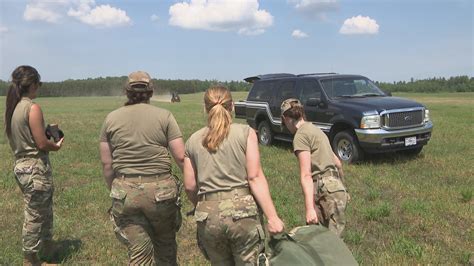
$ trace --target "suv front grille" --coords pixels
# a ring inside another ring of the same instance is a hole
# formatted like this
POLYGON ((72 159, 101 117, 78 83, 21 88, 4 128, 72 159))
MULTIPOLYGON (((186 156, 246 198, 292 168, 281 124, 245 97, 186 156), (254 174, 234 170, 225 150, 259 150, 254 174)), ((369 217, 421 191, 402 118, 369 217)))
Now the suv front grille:
POLYGON ((384 126, 387 128, 394 128, 409 127, 419 125, 423 123, 423 110, 413 110, 415 111, 395 112, 391 113, 387 113, 383 115, 384 126))

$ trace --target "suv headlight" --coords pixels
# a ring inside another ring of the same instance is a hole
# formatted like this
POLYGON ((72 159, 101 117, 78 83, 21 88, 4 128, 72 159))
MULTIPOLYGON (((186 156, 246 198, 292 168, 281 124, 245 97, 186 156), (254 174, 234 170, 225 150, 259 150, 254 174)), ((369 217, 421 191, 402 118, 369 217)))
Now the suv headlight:
POLYGON ((426 123, 430 121, 429 111, 430 110, 426 109, 424 111, 424 118, 423 122, 426 123))
POLYGON ((381 128, 380 127, 380 115, 367 115, 362 117, 360 125, 360 128, 365 129, 381 128))

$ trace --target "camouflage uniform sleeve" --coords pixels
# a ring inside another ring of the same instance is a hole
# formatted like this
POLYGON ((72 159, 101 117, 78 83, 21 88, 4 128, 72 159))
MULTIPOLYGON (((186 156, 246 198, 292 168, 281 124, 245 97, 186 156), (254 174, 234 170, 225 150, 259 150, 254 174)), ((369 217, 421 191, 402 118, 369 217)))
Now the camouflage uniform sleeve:
POLYGON ((182 134, 176 120, 170 111, 167 121, 168 119, 168 125, 166 129, 166 131, 167 141, 169 142, 175 139, 182 137, 182 134))

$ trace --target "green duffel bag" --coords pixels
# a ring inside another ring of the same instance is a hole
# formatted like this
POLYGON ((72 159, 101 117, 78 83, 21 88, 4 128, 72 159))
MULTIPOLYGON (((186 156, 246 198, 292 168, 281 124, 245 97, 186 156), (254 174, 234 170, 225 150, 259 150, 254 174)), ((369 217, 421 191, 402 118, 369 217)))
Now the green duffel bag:
POLYGON ((280 266, 295 265, 303 265, 307 266, 314 265, 358 265, 351 252, 342 240, 337 236, 326 228, 320 225, 309 225, 294 228, 290 233, 285 233, 278 236, 273 236, 269 243, 271 251, 271 256, 269 260, 270 265, 280 266))

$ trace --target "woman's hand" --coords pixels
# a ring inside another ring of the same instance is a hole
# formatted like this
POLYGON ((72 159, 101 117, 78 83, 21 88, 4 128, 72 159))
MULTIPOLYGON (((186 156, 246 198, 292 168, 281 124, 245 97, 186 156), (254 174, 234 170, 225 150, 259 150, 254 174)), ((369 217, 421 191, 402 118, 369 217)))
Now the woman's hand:
POLYGON ((306 223, 307 225, 314 224, 318 224, 319 221, 318 220, 317 214, 315 209, 311 209, 311 210, 306 211, 306 223))
POLYGON ((282 233, 284 229, 284 224, 279 217, 274 217, 276 218, 268 219, 267 228, 268 232, 272 235, 282 233))
POLYGON ((59 142, 54 143, 56 149, 54 150, 56 151, 60 149, 61 148, 64 141, 64 137, 62 138, 58 141, 59 142))

